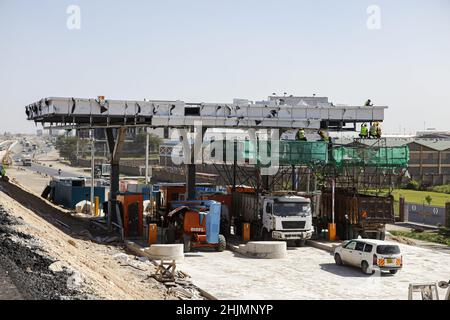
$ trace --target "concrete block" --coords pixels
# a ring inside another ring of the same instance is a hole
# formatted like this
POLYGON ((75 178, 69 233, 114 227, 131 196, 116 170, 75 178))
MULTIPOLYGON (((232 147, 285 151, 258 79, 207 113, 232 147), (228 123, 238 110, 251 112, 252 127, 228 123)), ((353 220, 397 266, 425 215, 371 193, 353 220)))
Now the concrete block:
POLYGON ((282 259, 287 257, 287 243, 284 241, 255 241, 253 242, 249 242, 245 245, 245 249, 240 247, 241 250, 245 250, 246 254, 250 256, 258 258, 273 259, 282 259))
POLYGON ((183 244, 155 244, 145 249, 148 257, 152 260, 175 260, 179 261, 184 259, 184 248, 183 244))
POLYGON ((84 200, 76 204, 75 209, 76 212, 79 213, 91 213, 91 205, 90 201, 88 201, 84 200))

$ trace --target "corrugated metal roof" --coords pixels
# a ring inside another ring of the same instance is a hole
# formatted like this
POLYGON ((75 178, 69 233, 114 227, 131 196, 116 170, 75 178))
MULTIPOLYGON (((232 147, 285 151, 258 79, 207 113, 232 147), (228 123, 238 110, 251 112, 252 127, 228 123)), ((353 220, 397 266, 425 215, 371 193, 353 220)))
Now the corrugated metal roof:
MULTIPOLYGON (((369 146, 379 147, 383 146, 390 147, 394 147, 403 146, 413 142, 413 139, 409 138, 386 138, 384 144, 384 141, 381 141, 373 139, 362 139, 358 140, 359 143, 369 146)), ((335 140, 333 140, 334 143, 339 144, 346 145, 351 144, 355 142, 353 138, 339 138, 335 140)))
MULTIPOLYGON (((437 151, 441 151, 450 150, 450 139, 422 139, 402 137, 390 137, 385 139, 386 147, 396 147, 410 144, 415 143, 422 145, 437 151)), ((378 143, 378 140, 370 139, 363 139, 357 141, 368 146, 384 146, 383 142, 378 143)), ((349 137, 340 138, 334 139, 334 143, 339 144, 346 145, 354 143, 354 139, 349 137)))
POLYGON ((440 151, 450 150, 450 140, 432 139, 415 139, 413 142, 427 147, 435 150, 440 151))

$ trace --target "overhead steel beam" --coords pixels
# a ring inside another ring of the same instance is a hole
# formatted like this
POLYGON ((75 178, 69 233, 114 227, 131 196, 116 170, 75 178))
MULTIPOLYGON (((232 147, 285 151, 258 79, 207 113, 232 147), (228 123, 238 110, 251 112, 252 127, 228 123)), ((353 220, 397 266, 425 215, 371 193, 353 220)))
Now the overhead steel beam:
POLYGON ((27 118, 45 126, 57 124, 65 128, 88 129, 95 128, 130 127, 162 127, 183 128, 193 126, 200 121, 204 128, 265 128, 294 129, 298 128, 311 129, 318 129, 325 126, 333 130, 341 130, 348 123, 383 121, 384 117, 385 106, 335 106, 328 102, 328 98, 302 97, 280 98, 253 103, 246 100, 236 100, 231 103, 186 103, 182 101, 163 101, 159 100, 145 101, 105 100, 70 98, 46 98, 26 106, 27 118))

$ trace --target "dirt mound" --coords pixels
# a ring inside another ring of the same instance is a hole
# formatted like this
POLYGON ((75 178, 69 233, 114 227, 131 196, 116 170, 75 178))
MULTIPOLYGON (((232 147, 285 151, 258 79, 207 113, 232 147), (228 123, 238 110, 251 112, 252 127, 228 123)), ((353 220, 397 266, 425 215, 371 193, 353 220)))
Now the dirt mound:
POLYGON ((48 258, 38 247, 33 244, 34 239, 30 236, 14 230, 14 226, 21 224, 20 219, 16 219, 9 215, 4 208, 0 205, 0 265, 1 269, 8 271, 8 276, 17 288, 23 298, 35 300, 64 299, 68 298, 73 299, 84 299, 83 295, 79 292, 69 289, 68 285, 71 274, 69 271, 55 272, 49 270, 49 266, 55 262, 48 258))

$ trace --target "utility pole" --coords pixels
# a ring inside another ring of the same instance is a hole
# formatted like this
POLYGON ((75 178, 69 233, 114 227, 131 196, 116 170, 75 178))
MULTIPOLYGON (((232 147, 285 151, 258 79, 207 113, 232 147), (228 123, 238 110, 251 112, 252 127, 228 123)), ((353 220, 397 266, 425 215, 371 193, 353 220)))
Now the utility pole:
POLYGON ((90 197, 90 201, 91 205, 90 206, 91 210, 91 214, 94 215, 95 214, 94 209, 94 196, 95 170, 95 144, 94 129, 90 129, 91 141, 91 184, 90 197))
POLYGON ((145 164, 145 184, 148 185, 149 183, 149 139, 149 131, 148 127, 145 128, 146 134, 146 145, 145 164))

